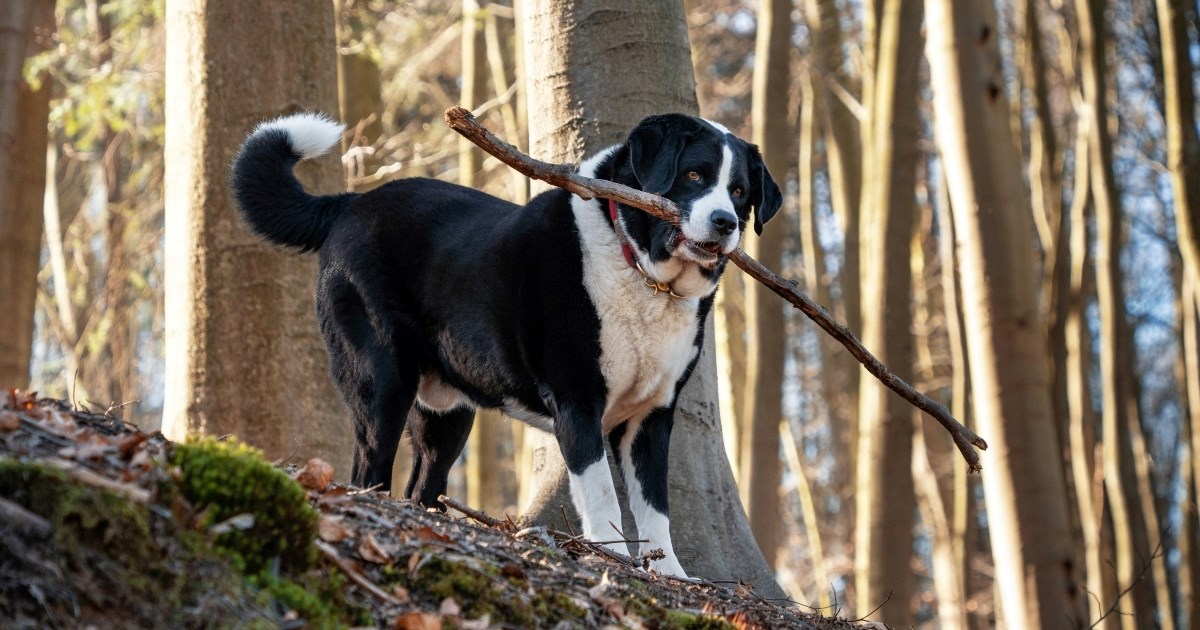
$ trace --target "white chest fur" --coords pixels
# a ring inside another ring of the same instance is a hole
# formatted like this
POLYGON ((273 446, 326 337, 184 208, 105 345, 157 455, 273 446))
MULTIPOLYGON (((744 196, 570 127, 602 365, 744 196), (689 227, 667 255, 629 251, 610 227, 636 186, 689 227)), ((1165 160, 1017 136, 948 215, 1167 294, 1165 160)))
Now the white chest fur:
POLYGON ((581 234, 584 285, 597 309, 600 322, 601 370, 609 391, 602 423, 605 432, 626 420, 638 421, 655 408, 670 404, 674 397, 676 384, 696 353, 697 313, 699 298, 673 298, 661 292, 657 294, 643 284, 641 275, 625 263, 615 234, 592 204, 573 196, 572 206, 581 234))

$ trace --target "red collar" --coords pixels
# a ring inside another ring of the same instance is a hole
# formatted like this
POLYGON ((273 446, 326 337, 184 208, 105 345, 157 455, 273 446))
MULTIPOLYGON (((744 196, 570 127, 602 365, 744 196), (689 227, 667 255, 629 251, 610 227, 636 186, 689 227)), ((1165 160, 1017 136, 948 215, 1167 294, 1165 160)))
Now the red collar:
POLYGON ((618 219, 618 212, 617 203, 610 199, 609 202, 609 213, 616 233, 621 246, 623 256, 630 267, 635 269, 639 269, 631 243, 618 219))

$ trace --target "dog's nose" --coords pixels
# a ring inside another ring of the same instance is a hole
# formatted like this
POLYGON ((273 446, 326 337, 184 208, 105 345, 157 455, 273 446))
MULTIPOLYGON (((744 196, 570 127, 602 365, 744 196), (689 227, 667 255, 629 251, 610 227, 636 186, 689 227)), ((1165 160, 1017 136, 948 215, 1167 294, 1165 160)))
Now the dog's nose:
POLYGON ((729 212, 723 211, 717 211, 711 215, 710 220, 714 229, 723 236, 731 233, 737 228, 737 219, 735 215, 729 212))

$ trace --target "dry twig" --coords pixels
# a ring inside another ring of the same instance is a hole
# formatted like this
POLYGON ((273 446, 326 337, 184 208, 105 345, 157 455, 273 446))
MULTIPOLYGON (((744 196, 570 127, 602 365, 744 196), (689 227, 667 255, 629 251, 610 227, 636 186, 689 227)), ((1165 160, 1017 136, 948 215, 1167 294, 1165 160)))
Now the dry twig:
MULTIPOLYGON (((782 278, 745 254, 740 248, 729 254, 729 259, 741 269, 801 311, 846 348, 878 380, 916 407, 933 417, 949 432, 972 472, 981 471, 979 456, 975 449, 987 450, 987 442, 956 420, 945 406, 927 397, 891 371, 860 343, 849 329, 832 318, 827 311, 798 289, 796 282, 782 278)), ((678 224, 679 210, 669 199, 612 182, 584 177, 578 174, 573 165, 542 162, 522 153, 478 124, 470 112, 460 107, 452 107, 445 112, 445 120, 450 127, 485 151, 527 176, 562 188, 585 199, 600 197, 614 200, 635 207, 663 220, 678 224)))
POLYGON ((340 556, 336 550, 330 545, 318 539, 314 544, 321 552, 325 556, 337 565, 340 570, 355 584, 383 602, 393 606, 398 606, 402 605, 400 601, 369 580, 356 568, 348 561, 340 556))

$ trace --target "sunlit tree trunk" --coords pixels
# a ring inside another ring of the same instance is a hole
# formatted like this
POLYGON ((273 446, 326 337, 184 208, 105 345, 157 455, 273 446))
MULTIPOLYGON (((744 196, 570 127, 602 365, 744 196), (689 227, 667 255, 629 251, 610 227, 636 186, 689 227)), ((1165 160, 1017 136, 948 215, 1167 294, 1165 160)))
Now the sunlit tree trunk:
MULTIPOLYGON (((759 283, 748 283, 747 288, 747 317, 748 341, 745 406, 742 428, 739 485, 754 536, 769 564, 773 569, 779 541, 779 502, 780 466, 778 426, 782 418, 782 389, 786 340, 783 306, 776 295, 759 283)), ((790 0, 760 0, 752 99, 753 142, 759 146, 768 169, 778 181, 785 181, 789 168, 788 152, 792 135, 789 123, 790 58, 792 27, 790 0)), ((748 253, 770 268, 781 269, 787 222, 766 229, 761 236, 746 234, 744 245, 748 253)))
POLYGON ((1168 150, 1167 165, 1171 172, 1179 247, 1189 274, 1192 278, 1200 278, 1200 177, 1200 138, 1197 133, 1195 110, 1196 105, 1193 81, 1195 71, 1190 54, 1192 47, 1188 35, 1186 14, 1190 12, 1195 16, 1198 10, 1195 4, 1179 0, 1157 0, 1162 63, 1168 150))
MULTIPOLYGON (((965 630, 967 622, 965 605, 966 598, 958 545, 962 541, 956 540, 953 520, 956 474, 948 474, 953 469, 962 466, 947 435, 937 426, 923 421, 922 413, 917 411, 912 415, 916 425, 913 443, 912 472, 919 513, 932 541, 930 556, 938 623, 943 630, 965 630)), ((935 360, 932 340, 938 297, 927 282, 931 259, 938 254, 925 246, 924 239, 931 231, 933 208, 925 209, 921 226, 912 240, 911 256, 912 293, 914 297, 913 327, 918 331, 914 373, 926 391, 935 377, 935 360)))
POLYGON ((1200 472, 1197 468, 1197 462, 1200 457, 1200 320, 1197 307, 1197 278, 1185 272, 1181 284, 1180 312, 1183 367, 1188 416, 1181 438, 1187 437, 1189 448, 1181 450, 1181 479, 1185 486, 1182 506, 1184 523, 1180 529, 1180 549, 1183 566, 1190 570, 1185 574, 1181 569, 1180 588, 1181 616, 1188 621, 1188 627, 1195 628, 1200 624, 1200 539, 1196 536, 1200 528, 1200 514, 1197 510, 1197 503, 1200 499, 1200 472))
MULTIPOLYGON (((337 111, 333 3, 296 3, 285 0, 172 0, 166 11, 166 118, 166 356, 164 433, 176 440, 195 433, 233 434, 264 449, 270 458, 290 457, 293 462, 318 455, 328 460, 344 479, 349 473, 351 430, 328 371, 328 359, 314 318, 315 258, 303 258, 262 242, 243 225, 231 201, 227 184, 228 166, 243 139, 259 121, 300 110, 337 111)), ((330 192, 341 189, 336 156, 300 164, 296 171, 311 189, 330 192)))
POLYGON ((1055 628, 1081 616, 1083 610, 1068 516, 1065 481, 1060 466, 1045 466, 1061 458, 1050 397, 1045 338, 1038 311, 1030 234, 1033 228, 1008 119, 1009 110, 1003 89, 995 17, 989 1, 926 0, 928 49, 938 147, 947 176, 961 254, 962 299, 978 431, 990 442, 983 478, 1001 614, 1009 628, 1055 628))
POLYGON ((4 295, 4 306, 0 308, 0 373, 0 390, 10 387, 24 388, 29 384, 40 251, 43 230, 42 211, 46 173, 44 156, 48 138, 47 119, 49 110, 50 84, 46 76, 38 77, 41 82, 36 89, 24 80, 23 71, 26 59, 54 45, 53 36, 55 24, 53 0, 13 0, 0 11, 0 295, 4 295))
MULTIPOLYGON (((867 183, 861 210, 871 254, 864 261, 862 303, 874 305, 863 313, 863 343, 905 380, 912 380, 913 353, 910 243, 916 224, 915 196, 916 168, 920 161, 917 99, 923 39, 920 33, 923 9, 920 0, 886 0, 878 16, 879 34, 870 113, 869 161, 863 170, 874 175, 867 183)), ((910 567, 915 503, 911 473, 913 429, 912 406, 872 379, 864 379, 860 388, 856 506, 855 569, 857 610, 863 614, 882 604, 876 617, 900 628, 913 623, 910 600, 915 588, 910 567)))
MULTIPOLYGON (((523 5, 528 96, 539 108, 530 112, 530 148, 534 157, 553 162, 572 162, 622 140, 644 116, 665 111, 696 112, 696 106, 687 31, 681 4, 664 0, 534 0, 523 5), (605 21, 583 19, 600 9, 604 8, 605 21)), ((752 536, 723 448, 716 396, 716 376, 710 323, 700 361, 678 402, 670 450, 669 496, 672 536, 679 559, 687 573, 715 579, 744 579, 765 593, 782 594, 752 536)), ((561 522, 562 510, 571 510, 564 464, 552 437, 540 440, 534 456, 535 468, 529 516, 540 522, 561 522)))

